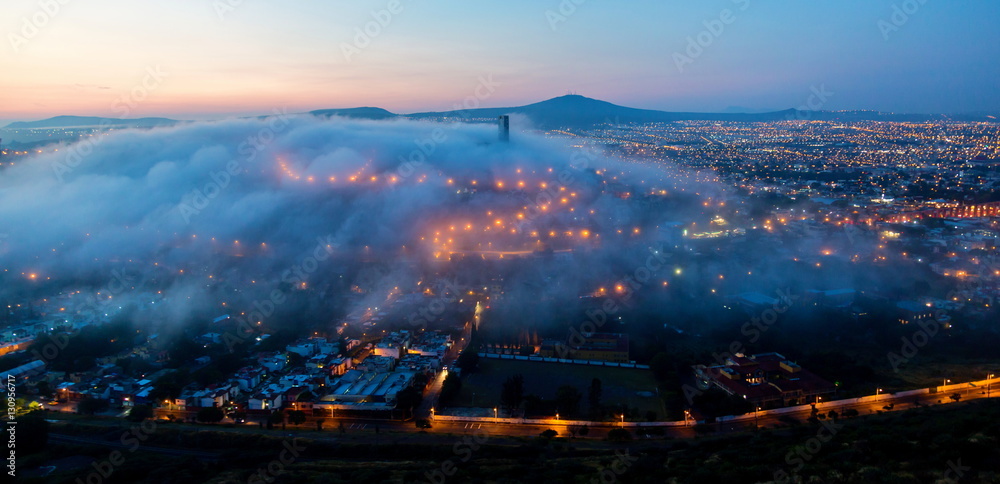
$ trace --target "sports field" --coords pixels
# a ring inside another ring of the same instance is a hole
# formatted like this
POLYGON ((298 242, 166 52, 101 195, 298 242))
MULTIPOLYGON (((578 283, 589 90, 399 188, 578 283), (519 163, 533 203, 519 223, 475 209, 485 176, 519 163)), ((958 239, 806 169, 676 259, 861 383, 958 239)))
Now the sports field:
POLYGON ((503 383, 508 377, 518 374, 524 375, 524 395, 534 394, 546 399, 554 399, 557 388, 563 385, 575 386, 582 396, 580 408, 587 408, 588 389, 594 377, 602 381, 602 405, 608 407, 623 404, 631 408, 637 408, 642 416, 648 411, 655 411, 658 418, 664 418, 665 412, 662 401, 657 395, 656 381, 649 369, 625 368, 480 358, 478 371, 464 376, 462 390, 454 405, 460 407, 494 407, 500 405, 500 396, 503 383))

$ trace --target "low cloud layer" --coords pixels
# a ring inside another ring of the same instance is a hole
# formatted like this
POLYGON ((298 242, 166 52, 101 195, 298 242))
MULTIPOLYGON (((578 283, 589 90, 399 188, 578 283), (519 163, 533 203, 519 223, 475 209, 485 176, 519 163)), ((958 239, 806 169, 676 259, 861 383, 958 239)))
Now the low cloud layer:
POLYGON ((575 298, 600 282, 622 277, 621 270, 640 266, 656 227, 677 215, 649 209, 648 201, 636 204, 635 198, 690 182, 665 171, 624 165, 537 135, 517 134, 512 144, 499 143, 495 126, 397 121, 365 121, 276 115, 269 118, 188 124, 170 128, 111 132, 31 159, 5 171, 0 179, 0 216, 8 236, 0 242, 0 268, 5 298, 38 297, 76 289, 105 287, 117 271, 148 282, 181 304, 171 309, 182 319, 190 304, 217 307, 221 290, 239 292, 244 303, 283 280, 324 284, 324 296, 353 287, 378 302, 392 288, 427 275, 453 273, 464 267, 479 276, 526 278, 504 283, 512 294, 553 291, 575 298), (526 254, 553 253, 546 259, 525 264, 526 254), (628 256, 623 244, 633 245, 636 253, 628 256), (474 264, 492 264, 490 271, 474 264))

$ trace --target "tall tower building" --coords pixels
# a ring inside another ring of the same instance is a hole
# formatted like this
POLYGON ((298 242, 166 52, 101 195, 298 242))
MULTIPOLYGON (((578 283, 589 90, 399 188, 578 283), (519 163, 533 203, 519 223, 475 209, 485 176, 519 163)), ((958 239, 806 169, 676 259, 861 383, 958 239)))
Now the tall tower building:
POLYGON ((498 117, 498 121, 499 141, 504 142, 509 142, 510 138, 509 119, 509 115, 502 115, 498 117))

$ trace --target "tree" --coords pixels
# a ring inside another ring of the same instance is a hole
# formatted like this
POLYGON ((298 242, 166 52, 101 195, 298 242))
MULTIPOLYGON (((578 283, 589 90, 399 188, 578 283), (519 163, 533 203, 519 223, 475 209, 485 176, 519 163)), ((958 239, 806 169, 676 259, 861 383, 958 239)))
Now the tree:
POLYGON ((587 436, 589 433, 589 426, 585 425, 579 428, 578 434, 583 437, 583 436, 587 436))
POLYGON ((89 397, 80 401, 77 405, 78 412, 87 415, 91 415, 109 409, 109 404, 108 400, 89 397))
POLYGON ((293 410, 288 412, 288 422, 294 425, 300 425, 306 421, 307 417, 304 411, 297 410, 293 410))
POLYGON ((457 396, 461 389, 462 385, 461 379, 456 373, 449 373, 443 382, 439 400, 441 404, 446 406, 457 396))
POLYGON ((126 418, 132 422, 141 422, 146 419, 153 418, 153 412, 152 408, 148 405, 136 405, 131 409, 126 418))
POLYGON ((588 401, 590 414, 592 419, 596 419, 600 417, 601 413, 601 409, 602 383, 600 379, 594 377, 588 390, 588 401))
POLYGON ((286 356, 289 368, 296 368, 304 366, 306 361, 304 356, 298 353, 294 352, 287 352, 286 356))
POLYGON ((459 356, 456 362, 459 368, 461 368, 463 372, 468 373, 473 372, 478 368, 479 356, 477 352, 467 347, 459 356))
POLYGON ((17 422, 16 447, 18 456, 43 451, 47 449, 47 445, 49 422, 45 420, 45 416, 44 412, 38 411, 33 411, 17 418, 17 422))
POLYGON ((280 410, 274 410, 268 417, 268 428, 271 429, 276 424, 280 424, 285 425, 285 417, 284 413, 280 410))
POLYGON ((953 393, 955 394, 950 395, 950 397, 953 401, 957 402, 962 398, 961 394, 957 393, 953 393))
POLYGON ((577 413, 582 396, 578 390, 574 387, 569 385, 563 385, 558 388, 556 392, 556 399, 557 411, 561 414, 568 416, 573 416, 577 413))
POLYGON ((414 376, 412 385, 420 390, 424 389, 429 381, 427 374, 423 373, 419 373, 414 376))
POLYGON ((548 429, 540 433, 540 437, 544 438, 549 439, 555 438, 558 434, 558 432, 552 429, 548 429))
POLYGON ((36 389, 39 395, 46 398, 51 397, 52 393, 51 387, 48 381, 39 381, 36 385, 36 389))
POLYGON ((396 399, 397 398, 396 408, 407 412, 414 408, 418 407, 422 401, 423 396, 421 391, 413 387, 408 387, 398 392, 396 399))
POLYGON ((224 418, 224 414, 221 408, 217 407, 204 407, 199 409, 196 416, 197 421, 207 423, 215 423, 219 422, 224 418))
POLYGON ((501 403, 507 411, 512 411, 520 406, 524 397, 524 379, 522 374, 517 374, 508 378, 503 384, 501 395, 501 403))

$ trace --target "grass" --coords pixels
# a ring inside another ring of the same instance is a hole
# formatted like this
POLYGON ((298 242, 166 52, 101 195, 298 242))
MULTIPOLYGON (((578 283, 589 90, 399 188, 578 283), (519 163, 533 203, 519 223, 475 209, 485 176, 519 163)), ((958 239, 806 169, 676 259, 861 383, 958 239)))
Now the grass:
POLYGON ((582 410, 587 408, 588 390, 594 377, 600 379, 602 384, 601 404, 607 408, 625 404, 630 408, 637 408, 642 416, 648 411, 656 412, 658 418, 665 417, 665 409, 661 398, 657 396, 657 383, 651 371, 644 369, 625 368, 480 358, 478 371, 463 376, 462 389, 453 406, 458 407, 477 407, 486 408, 498 406, 502 384, 508 377, 518 374, 524 375, 525 395, 534 394, 546 399, 554 399, 557 388, 563 385, 574 386, 583 396, 580 405, 582 410), (636 392, 649 392, 653 396, 640 396, 636 392))

